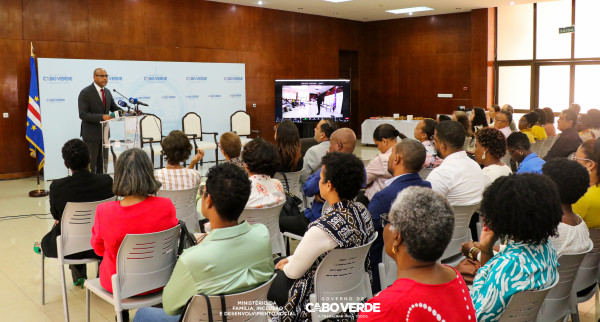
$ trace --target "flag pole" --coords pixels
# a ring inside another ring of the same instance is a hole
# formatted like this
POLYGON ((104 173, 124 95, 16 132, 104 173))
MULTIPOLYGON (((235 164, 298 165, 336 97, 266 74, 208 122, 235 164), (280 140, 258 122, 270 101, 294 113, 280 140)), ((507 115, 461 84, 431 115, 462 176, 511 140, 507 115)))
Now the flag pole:
MULTIPOLYGON (((37 190, 33 190, 29 192, 29 197, 43 197, 48 196, 48 191, 46 190, 41 189, 40 180, 40 175, 39 158, 39 152, 38 154, 36 150, 36 164, 37 184, 37 190)), ((31 41, 30 46, 30 53, 31 57, 35 57, 34 53, 33 52, 33 45, 31 41)))

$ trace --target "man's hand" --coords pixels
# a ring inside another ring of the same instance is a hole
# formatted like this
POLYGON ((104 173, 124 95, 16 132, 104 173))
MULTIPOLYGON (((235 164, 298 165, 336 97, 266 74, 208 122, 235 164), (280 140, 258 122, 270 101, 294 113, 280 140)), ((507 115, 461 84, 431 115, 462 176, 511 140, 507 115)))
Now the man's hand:
POLYGON ((320 194, 316 194, 314 197, 315 200, 321 203, 325 203, 325 200, 321 198, 323 197, 320 196, 320 194))
POLYGON ((289 262, 288 259, 289 258, 285 258, 285 259, 280 260, 275 267, 276 269, 283 270, 285 265, 289 262))
POLYGON ((105 114, 103 116, 103 120, 106 121, 113 119, 115 118, 110 116, 111 115, 105 114))

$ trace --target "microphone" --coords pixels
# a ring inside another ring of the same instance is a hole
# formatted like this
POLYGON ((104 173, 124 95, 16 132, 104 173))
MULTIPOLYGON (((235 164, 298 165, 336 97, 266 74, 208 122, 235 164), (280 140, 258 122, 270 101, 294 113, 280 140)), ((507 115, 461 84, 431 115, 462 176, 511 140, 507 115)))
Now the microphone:
POLYGON ((125 107, 129 109, 132 108, 127 104, 128 103, 122 100, 119 100, 117 104, 117 105, 121 107, 125 107))
POLYGON ((148 106, 149 105, 140 101, 136 98, 131 98, 130 96, 129 101, 130 103, 144 106, 148 106))

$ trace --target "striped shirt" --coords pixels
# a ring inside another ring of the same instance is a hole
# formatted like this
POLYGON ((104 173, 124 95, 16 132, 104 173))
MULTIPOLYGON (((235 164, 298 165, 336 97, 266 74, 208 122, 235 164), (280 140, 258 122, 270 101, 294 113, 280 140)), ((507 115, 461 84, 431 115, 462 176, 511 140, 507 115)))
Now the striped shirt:
POLYGON ((156 179, 162 183, 161 190, 184 190, 193 188, 201 184, 201 176, 199 172, 194 169, 183 168, 175 169, 170 169, 164 168, 153 171, 156 179))

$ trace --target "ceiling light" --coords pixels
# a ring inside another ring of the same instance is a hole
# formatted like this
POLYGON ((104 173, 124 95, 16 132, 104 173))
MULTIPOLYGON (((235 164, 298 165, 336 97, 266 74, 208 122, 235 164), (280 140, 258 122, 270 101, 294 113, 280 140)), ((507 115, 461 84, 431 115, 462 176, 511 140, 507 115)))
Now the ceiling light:
POLYGON ((396 14, 400 14, 407 13, 411 14, 415 12, 427 11, 434 10, 433 8, 425 7, 413 7, 411 8, 406 8, 390 10, 385 11, 391 13, 396 14))
POLYGON ((408 12, 408 15, 413 15, 413 12, 408 12))
POLYGON ((353 0, 322 0, 324 1, 336 3, 351 1, 353 0))
POLYGON ((258 5, 262 5, 263 3, 263 1, 258 1, 258 5))
POLYGON ((510 5, 514 5, 515 3, 516 2, 512 1, 511 0, 510 5))

